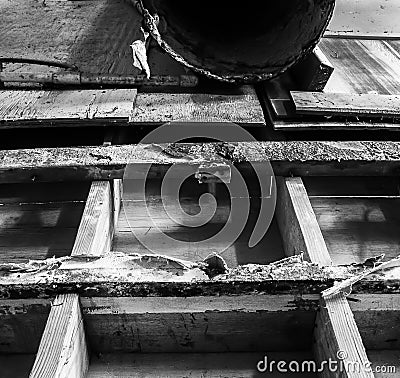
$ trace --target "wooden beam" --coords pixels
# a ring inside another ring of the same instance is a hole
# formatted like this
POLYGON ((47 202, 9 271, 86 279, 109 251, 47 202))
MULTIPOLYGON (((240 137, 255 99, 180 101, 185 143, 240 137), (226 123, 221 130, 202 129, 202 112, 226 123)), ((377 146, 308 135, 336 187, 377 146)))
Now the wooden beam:
POLYGON ((131 120, 133 123, 156 124, 161 124, 172 121, 179 122, 230 122, 237 123, 248 126, 265 126, 265 121, 263 111, 261 105, 255 92, 252 87, 246 86, 241 93, 236 94, 179 93, 170 93, 161 95, 158 93, 139 93, 136 98, 134 111, 131 120))
POLYGON ((379 142, 350 141, 346 142, 320 141, 271 141, 263 142, 176 144, 152 145, 125 145, 102 147, 51 148, 0 151, 0 182, 23 182, 108 180, 123 177, 126 164, 134 164, 139 172, 143 166, 143 173, 148 171, 149 177, 161 177, 172 164, 185 170, 192 169, 194 174, 204 163, 225 170, 229 163, 237 165, 239 169, 245 170, 250 164, 264 164, 270 161, 276 176, 311 176, 315 175, 326 176, 398 176, 400 171, 400 142, 385 141, 379 142), (148 167, 152 163, 149 173, 148 167))
POLYGON ((388 122, 382 122, 378 119, 374 120, 361 120, 357 121, 327 121, 317 120, 313 121, 307 120, 300 120, 296 121, 288 120, 278 120, 274 121, 274 130, 286 132, 295 131, 365 131, 375 131, 379 130, 394 131, 400 130, 400 123, 388 122))
POLYGON ((298 114, 317 115, 334 116, 332 115, 369 117, 400 117, 400 95, 357 94, 329 93, 310 92, 290 91, 298 114))
POLYGON ((87 337, 99 353, 118 352, 166 353, 173 352, 230 352, 281 350, 289 351, 310 350, 312 343, 312 332, 319 295, 296 296, 292 295, 249 295, 207 297, 201 296, 183 298, 173 297, 152 298, 148 297, 113 298, 81 298, 87 329, 87 337))
POLYGON ((279 178, 277 181, 278 192, 276 214, 281 232, 284 247, 286 256, 291 256, 303 252, 307 260, 324 266, 332 265, 332 261, 325 243, 324 239, 301 178, 295 177, 293 178, 279 178))
POLYGON ((400 41, 345 39, 340 38, 336 39, 327 38, 323 38, 319 44, 319 46, 326 56, 328 56, 335 68, 330 80, 325 88, 325 92, 338 93, 376 93, 384 95, 399 95, 400 78, 399 74, 400 66, 400 60, 397 51, 399 51, 400 41))
POLYGON ((377 351, 388 350, 394 350, 397 352, 400 348, 400 330, 398 326, 400 318, 400 296, 392 294, 375 294, 371 293, 367 295, 352 294, 349 303, 364 343, 368 351, 373 350, 377 351))
POLYGON ((316 91, 320 92, 324 89, 334 70, 334 68, 331 63, 318 46, 313 52, 300 62, 294 66, 291 70, 293 76, 300 89, 306 91, 316 91))
POLYGON ((108 181, 94 181, 91 186, 74 245, 71 256, 81 255, 98 256, 110 251, 114 232, 116 219, 116 212, 115 204, 110 182, 108 181))
POLYGON ((320 310, 317 315, 314 333, 315 342, 314 347, 315 358, 318 364, 331 360, 336 362, 337 370, 333 371, 329 369, 329 365, 326 363, 324 371, 320 373, 322 378, 373 378, 374 374, 370 370, 370 364, 352 312, 344 294, 340 292, 331 296, 327 297, 321 299, 320 310))
POLYGON ((136 89, 108 89, 104 90, 83 90, 45 91, 41 90, 37 91, 28 91, 16 90, 0 91, 0 113, 1 127, 8 127, 11 122, 13 126, 23 125, 28 126, 34 123, 46 123, 68 125, 74 125, 86 123, 102 125, 106 122, 114 124, 117 121, 127 124, 132 113, 134 100, 137 93, 136 89))
POLYGON ((52 305, 50 313, 41 341, 34 365, 30 375, 31 378, 48 377, 66 378, 71 377, 84 377, 88 369, 89 363, 89 357, 78 294, 64 294, 58 296, 52 305))

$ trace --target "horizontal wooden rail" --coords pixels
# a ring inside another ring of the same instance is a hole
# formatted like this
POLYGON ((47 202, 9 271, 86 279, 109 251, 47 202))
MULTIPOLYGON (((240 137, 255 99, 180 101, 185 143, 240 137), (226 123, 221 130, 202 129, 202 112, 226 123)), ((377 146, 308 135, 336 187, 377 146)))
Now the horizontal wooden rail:
POLYGON ((251 142, 215 144, 211 143, 204 149, 204 143, 195 144, 133 145, 94 147, 49 148, 0 151, 0 182, 64 181, 73 180, 106 180, 122 178, 127 164, 133 164, 140 178, 147 177, 161 177, 172 164, 187 173, 189 168, 193 172, 218 170, 229 171, 229 163, 233 163, 245 171, 252 164, 262 164, 271 163, 275 175, 288 176, 307 176, 311 175, 334 176, 398 176, 400 169, 400 142, 308 142, 289 141, 285 142, 251 142))

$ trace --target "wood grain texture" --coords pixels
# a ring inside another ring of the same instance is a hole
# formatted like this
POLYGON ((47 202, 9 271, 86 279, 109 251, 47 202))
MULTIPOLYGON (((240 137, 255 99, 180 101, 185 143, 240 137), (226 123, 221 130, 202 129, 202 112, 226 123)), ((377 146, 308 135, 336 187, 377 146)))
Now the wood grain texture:
POLYGON ((400 117, 400 96, 396 95, 357 94, 327 93, 290 91, 295 105, 296 111, 298 114, 331 116, 338 115, 356 115, 360 117, 400 117))
MULTIPOLYGON (((130 45, 139 35, 141 22, 141 18, 135 8, 129 5, 123 0, 103 0, 85 1, 81 3, 70 1, 46 0, 46 7, 39 3, 16 0, 11 6, 8 1, 1 0, 0 5, 3 21, 0 29, 2 36, 1 44, 2 56, 17 57, 23 56, 28 58, 53 59, 78 65, 83 72, 103 73, 127 75, 134 75, 138 73, 132 65, 132 52, 130 45)), ((48 72, 47 67, 27 65, 12 66, 12 71, 48 72)))
POLYGON ((79 220, 83 212, 88 189, 87 183, 70 183, 70 185, 29 183, 30 184, 0 185, 0 263, 22 263, 32 259, 40 260, 48 258, 65 256, 70 255, 79 225, 79 220))
POLYGON ((360 121, 295 121, 274 121, 274 130, 283 132, 298 131, 361 131, 365 130, 372 131, 379 130, 396 131, 400 130, 400 122, 395 123, 375 121, 373 120, 366 120, 360 119, 360 121))
POLYGON ((400 59, 397 48, 399 41, 392 41, 388 44, 386 41, 372 40, 354 40, 332 39, 323 38, 319 45, 324 54, 328 57, 335 69, 331 77, 324 90, 325 92, 338 93, 374 93, 386 95, 400 95, 400 59))
POLYGON ((65 201, 64 202, 20 204, 19 203, 5 204, 1 205, 0 228, 0 261, 4 263, 15 263, 26 262, 30 259, 35 259, 40 260, 48 258, 66 256, 70 254, 72 249, 75 237, 78 229, 79 219, 83 211, 84 203, 80 202, 65 201))
POLYGON ((397 257, 400 253, 400 238, 399 234, 400 220, 399 214, 400 202, 399 197, 387 198, 380 196, 370 198, 349 196, 350 197, 315 197, 309 198, 334 264, 338 265, 356 263, 361 263, 367 259, 384 253, 387 259, 397 257))
MULTIPOLYGON (((42 334, 50 311, 51 299, 35 299, 23 300, 19 299, 15 300, 3 299, 0 302, 0 354, 8 355, 13 354, 34 354, 37 352, 42 334)), ((33 364, 33 360, 29 367, 29 371, 33 364)))
MULTIPOLYGON (((160 177, 173 163, 187 170, 188 166, 195 173, 197 168, 204 164, 219 162, 226 168, 228 161, 246 171, 246 163, 263 164, 269 160, 276 175, 287 176, 293 175, 298 176, 318 175, 335 176, 379 176, 383 175, 396 176, 400 171, 400 142, 330 142, 314 141, 310 142, 296 141, 272 142, 258 142, 156 145, 130 145, 99 147, 54 148, 11 150, 0 151, 0 182, 31 182, 33 177, 36 182, 48 181, 52 182, 74 180, 105 180, 122 178, 126 164, 133 164, 144 173, 151 162, 153 164, 148 176, 160 177), (176 150, 178 154, 171 156, 171 152, 176 150)), ((139 178, 146 177, 142 174, 139 178)))
MULTIPOLYGON (((136 378, 147 377, 152 378, 167 377, 216 378, 226 377, 235 378, 248 378, 261 377, 267 373, 259 373, 256 367, 259 361, 264 359, 265 353, 181 353, 135 354, 127 354, 119 353, 117 354, 106 354, 99 357, 93 357, 87 378, 136 378)), ((268 359, 276 361, 299 361, 300 365, 303 361, 313 360, 312 354, 308 352, 267 352, 268 359)), ((282 376, 290 378, 298 377, 298 373, 278 373, 277 369, 273 369, 273 376, 282 376)), ((302 373, 301 376, 305 378, 317 377, 317 374, 309 373, 302 373)))
POLYGON ((338 362, 338 368, 341 360, 343 365, 349 364, 350 369, 341 368, 331 372, 326 364, 324 371, 319 374, 324 378, 348 378, 353 377, 374 378, 373 373, 364 368, 369 362, 366 352, 353 315, 346 298, 342 292, 321 300, 320 310, 317 315, 314 334, 315 341, 314 348, 314 352, 317 362, 327 361, 331 359, 338 362), (360 369, 355 371, 351 369, 357 364, 360 369))
POLYGON ((175 121, 186 122, 230 122, 254 126, 265 126, 265 121, 262 109, 254 90, 248 89, 246 94, 238 95, 196 94, 179 93, 181 94, 163 93, 139 93, 136 98, 135 107, 131 121, 134 123, 163 123, 175 121))
POLYGON ((34 365, 30 374, 30 378, 37 377, 57 377, 61 378, 76 377, 85 377, 89 364, 89 357, 78 295, 72 294, 64 294, 58 296, 53 303, 45 329, 42 338, 34 365))
MULTIPOLYGON (((242 209, 249 205, 249 214, 242 211, 232 210, 231 199, 224 185, 218 183, 217 194, 217 205, 214 212, 214 205, 206 185, 201 185, 193 177, 191 181, 187 180, 179 189, 179 204, 176 198, 175 186, 172 180, 148 180, 146 184, 146 200, 141 193, 143 181, 139 180, 124 180, 125 195, 123 202, 123 208, 120 214, 114 239, 113 250, 118 252, 146 254, 150 251, 171 257, 184 259, 193 262, 202 261, 212 253, 217 253, 221 255, 229 267, 252 263, 265 264, 278 260, 284 257, 280 234, 275 219, 271 225, 262 223, 260 227, 265 227, 265 233, 258 244, 250 249, 249 240, 259 216, 261 202, 259 193, 252 193, 248 196, 233 199, 235 209, 242 209), (225 225, 232 230, 231 224, 241 224, 244 220, 245 226, 244 231, 236 233, 222 230, 225 225), (193 227, 194 222, 199 222, 197 227, 193 227), (161 196, 161 184, 164 188, 161 196)), ((254 177, 249 177, 249 186, 254 187, 258 185, 254 177)))
POLYGON ((128 121, 133 109, 133 104, 137 91, 134 89, 109 89, 105 90, 91 90, 41 91, 0 91, 0 118, 3 124, 9 121, 17 122, 26 122, 39 121, 46 122, 55 121, 62 121, 65 123, 70 123, 88 120, 108 122, 122 121, 126 123, 128 121))
POLYGON ((278 189, 278 193, 276 214, 281 232, 286 256, 292 256, 303 252, 306 260, 325 266, 331 265, 332 261, 327 248, 316 218, 309 200, 307 192, 300 177, 293 178, 281 178, 277 181, 278 189))
MULTIPOLYGON (((295 351, 300 350, 310 350, 312 343, 311 337, 315 316, 315 308, 297 306, 294 296, 259 296, 248 295, 229 297, 224 296, 214 297, 176 298, 172 297, 156 298, 96 298, 82 299, 88 339, 94 351, 103 353, 112 352, 141 352, 145 353, 160 352, 247 352, 277 350, 295 351)), ((304 296, 311 301, 318 303, 318 296, 304 296)))
POLYGON ((71 255, 81 255, 98 256, 110 251, 114 232, 114 226, 115 222, 114 217, 114 201, 110 182, 106 181, 93 181, 81 220, 77 235, 71 255))
POLYGON ((398 295, 389 295, 391 294, 381 295, 372 294, 364 295, 351 295, 351 300, 349 304, 353 313, 365 346, 368 351, 388 350, 397 351, 400 349, 400 331, 397 325, 400 320, 400 299, 398 295))

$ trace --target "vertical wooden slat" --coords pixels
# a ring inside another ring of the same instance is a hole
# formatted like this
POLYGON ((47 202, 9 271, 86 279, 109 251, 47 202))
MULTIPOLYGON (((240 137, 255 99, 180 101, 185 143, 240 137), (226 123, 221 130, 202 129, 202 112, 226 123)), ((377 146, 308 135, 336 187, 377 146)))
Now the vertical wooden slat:
POLYGON ((308 197, 308 195, 301 178, 297 177, 281 178, 277 179, 278 193, 276 212, 278 223, 281 231, 284 248, 286 256, 290 256, 304 252, 306 260, 325 266, 332 265, 332 261, 327 248, 315 215, 308 197))
POLYGON ((94 181, 91 186, 90 190, 73 249, 71 254, 72 256, 83 255, 98 256, 110 251, 111 247, 114 230, 114 202, 110 182, 106 181, 94 181))
POLYGON ((72 294, 64 294, 57 297, 53 303, 45 329, 43 333, 36 359, 30 374, 30 378, 48 377, 55 378, 67 378, 72 377, 77 378, 85 376, 89 365, 89 357, 84 328, 82 315, 80 307, 78 295, 72 294))
POLYGON ((314 354, 319 366, 325 362, 325 369, 319 374, 323 378, 370 378, 374 377, 363 343, 352 312, 345 296, 342 292, 340 292, 325 298, 321 298, 320 309, 317 316, 314 334, 314 354), (337 361, 329 369, 328 360, 337 361))
MULTIPOLYGON (((79 296, 75 294, 58 295, 53 304, 41 341, 34 365, 29 377, 78 377, 84 377, 88 369, 89 360, 82 315, 79 303, 79 296)), ((113 185, 106 181, 94 181, 91 186, 73 249, 72 255, 100 255, 110 251, 114 232, 119 213, 122 189, 122 180, 114 180, 113 185)))

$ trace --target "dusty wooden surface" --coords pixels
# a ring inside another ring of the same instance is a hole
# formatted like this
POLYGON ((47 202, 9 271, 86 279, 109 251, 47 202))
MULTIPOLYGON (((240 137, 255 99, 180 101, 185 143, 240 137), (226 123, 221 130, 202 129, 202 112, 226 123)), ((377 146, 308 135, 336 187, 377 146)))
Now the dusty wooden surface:
POLYGON ((53 303, 42 337, 38 350, 35 362, 30 375, 32 378, 36 377, 55 376, 62 378, 75 377, 80 378, 84 378, 88 369, 89 363, 89 354, 88 349, 78 295, 72 294, 58 296, 53 303))
POLYGON ((318 46, 328 58, 334 67, 334 71, 324 90, 325 92, 354 93, 368 93, 389 94, 396 95, 400 94, 400 41, 360 40, 356 40, 333 39, 323 38, 318 46))
MULTIPOLYGON (((25 264, 1 264, 0 297, 6 299, 50 297, 63 293, 78 293, 87 296, 187 296, 208 295, 260 292, 275 294, 288 294, 301 292, 305 294, 317 294, 339 281, 356 276, 365 270, 368 265, 363 264, 346 266, 323 267, 303 261, 300 255, 266 265, 250 264, 237 267, 211 278, 207 274, 207 268, 202 261, 195 263, 154 254, 144 255, 112 252, 101 257, 78 256, 29 262, 25 264)), ((393 268, 380 273, 376 273, 352 286, 354 293, 398 293, 400 289, 398 268, 393 268)))
POLYGON ((320 310, 317 315, 314 333, 315 342, 314 347, 314 353, 319 364, 330 359, 337 361, 343 361, 343 363, 354 363, 361 367, 360 371, 353 372, 345 369, 338 374, 326 368, 321 373, 321 378, 332 378, 336 377, 345 378, 374 378, 374 373, 363 368, 369 362, 365 348, 347 300, 343 292, 338 294, 321 299, 320 310))
POLYGON ((396 95, 357 94, 328 93, 291 91, 291 95, 293 99, 296 109, 296 113, 300 114, 333 116, 334 115, 356 115, 362 117, 400 117, 400 96, 396 95))
POLYGON ((398 231, 400 220, 398 213, 400 202, 400 197, 356 197, 351 196, 347 197, 312 197, 311 202, 323 235, 334 264, 344 264, 359 263, 368 258, 384 253, 387 259, 394 258, 400 254, 400 239, 398 231))
POLYGON ((31 259, 45 259, 53 256, 60 257, 70 254, 83 210, 87 191, 87 185, 71 183, 67 189, 65 185, 50 184, 5 185, 0 185, 0 207, 1 211, 0 222, 0 262, 25 262, 31 259))
POLYGON ((245 295, 241 296, 231 296, 183 298, 166 297, 158 298, 82 298, 82 303, 88 338, 96 352, 132 352, 136 353, 185 352, 229 352, 271 350, 309 350, 312 344, 311 340, 318 296, 306 295, 297 299, 305 301, 305 306, 296 306, 294 295, 271 296, 267 295, 245 295), (289 327, 292 332, 284 332, 289 327))
POLYGON ((363 339, 363 342, 368 351, 398 350, 400 347, 400 331, 397 326, 400 315, 400 296, 387 294, 383 295, 371 294, 367 296, 351 295, 352 299, 349 304, 363 339))
MULTIPOLYGON (((12 57, 22 57, 42 59, 53 59, 77 65, 82 71, 126 75, 138 73, 132 65, 132 52, 130 45, 137 37, 140 26, 140 19, 135 9, 123 0, 65 1, 47 0, 43 2, 16 0, 11 1, 3 0, 0 3, 0 10, 2 14, 2 20, 0 28, 2 36, 0 44, 3 56, 12 57)), ((48 71, 47 67, 19 65, 7 65, 7 70, 14 71, 34 71, 39 72, 48 71)))
MULTIPOLYGON (((189 375, 192 378, 215 377, 248 378, 263 376, 256 370, 257 363, 264 358, 265 353, 175 353, 171 354, 158 353, 155 359, 153 355, 147 354, 102 354, 102 356, 94 357, 88 373, 88 378, 101 378, 105 377, 122 378, 139 378, 143 376, 151 378, 159 378, 162 371, 165 377, 180 376, 185 376, 189 375)), ((314 360, 312 354, 308 352, 287 352, 268 352, 268 356, 271 360, 278 361, 297 361, 301 364, 304 361, 314 360)), ((316 377, 317 373, 301 373, 302 377, 307 378, 316 377)), ((285 377, 292 378, 296 378, 297 373, 282 373, 285 377)))
POLYGON ((231 203, 232 199, 222 185, 218 185, 216 196, 218 203, 214 213, 213 200, 209 197, 201 202, 202 214, 200 214, 200 198, 204 195, 209 195, 207 185, 199 185, 198 180, 192 179, 185 182, 180 188, 180 195, 179 206, 176 202, 174 185, 168 180, 163 181, 163 193, 161 197, 161 181, 149 181, 146 185, 146 200, 141 194, 141 188, 144 183, 139 180, 127 180, 124 189, 123 207, 120 213, 113 243, 113 250, 126 253, 132 252, 146 254, 150 250, 170 257, 179 258, 195 262, 204 259, 212 253, 217 253, 221 255, 229 267, 250 263, 257 263, 264 264, 284 258, 281 238, 276 222, 272 222, 271 226, 264 225, 266 232, 257 246, 250 248, 248 244, 259 214, 259 209, 261 201, 259 192, 254 189, 246 197, 233 199, 235 207, 249 205, 249 212, 244 230, 237 235, 222 231, 224 226, 232 222, 241 224, 245 212, 231 211, 232 207, 231 203), (197 227, 191 227, 193 215, 196 215, 196 222, 200 221, 201 225, 197 227), (220 232, 220 237, 213 237, 220 232))
POLYGON ((292 174, 301 176, 314 175, 398 175, 400 167, 400 142, 301 142, 293 141, 291 142, 256 142, 193 144, 147 145, 133 145, 74 148, 50 148, 0 151, 0 169, 2 181, 35 181, 48 180, 55 181, 72 179, 77 180, 81 179, 86 180, 122 178, 126 164, 137 164, 137 174, 143 173, 137 178, 146 177, 144 173, 151 162, 154 174, 159 175, 166 168, 173 164, 189 169, 195 173, 201 165, 220 166, 225 167, 228 162, 245 166, 249 162, 256 164, 270 161, 276 175, 288 175, 292 174))
POLYGON ((83 120, 90 120, 100 122, 128 121, 132 113, 134 100, 137 92, 135 89, 107 89, 103 90, 80 90, 54 91, 0 91, 0 119, 3 123, 9 121, 29 123, 31 121, 62 121, 65 123, 71 123, 83 120))
POLYGON ((231 122, 248 125, 257 126, 261 126, 265 125, 265 121, 262 109, 254 90, 250 90, 246 93, 239 95, 195 94, 146 93, 140 93, 137 97, 132 118, 132 122, 143 123, 164 123, 173 121, 188 122, 192 121, 201 122, 231 122))
POLYGON ((282 239, 286 256, 290 256, 302 253, 304 253, 307 260, 311 262, 326 266, 332 265, 332 261, 310 202, 308 195, 301 178, 296 177, 278 179, 278 188, 280 189, 278 193, 276 214, 282 235, 282 239))

